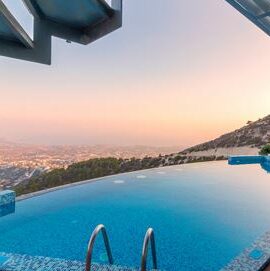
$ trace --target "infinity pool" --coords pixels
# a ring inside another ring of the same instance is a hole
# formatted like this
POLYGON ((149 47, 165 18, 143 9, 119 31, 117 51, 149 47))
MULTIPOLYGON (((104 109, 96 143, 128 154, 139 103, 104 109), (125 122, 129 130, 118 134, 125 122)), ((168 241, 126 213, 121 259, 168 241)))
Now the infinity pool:
MULTIPOLYGON (((143 171, 107 177, 95 182, 68 188, 18 202, 15 214, 0 218, 0 251, 4 252, 44 256, 84 261, 89 236, 96 225, 101 223, 105 224, 111 243, 113 255, 116 263, 125 266, 138 267, 140 263, 140 257, 144 235, 148 227, 153 227, 156 235, 159 268, 170 271, 217 271, 240 253, 256 239, 270 229, 270 176, 257 165, 239 166, 230 166, 225 162, 204 163, 176 166, 143 171)), ((100 262, 107 261, 100 238, 95 249, 94 262, 100 262)))

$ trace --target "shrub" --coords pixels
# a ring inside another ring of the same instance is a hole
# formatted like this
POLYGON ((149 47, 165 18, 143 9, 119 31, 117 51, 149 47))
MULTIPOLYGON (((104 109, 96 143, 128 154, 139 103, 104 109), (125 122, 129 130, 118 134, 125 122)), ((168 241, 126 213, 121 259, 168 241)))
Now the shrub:
POLYGON ((266 145, 260 150, 259 154, 262 155, 269 155, 270 153, 270 143, 266 145))

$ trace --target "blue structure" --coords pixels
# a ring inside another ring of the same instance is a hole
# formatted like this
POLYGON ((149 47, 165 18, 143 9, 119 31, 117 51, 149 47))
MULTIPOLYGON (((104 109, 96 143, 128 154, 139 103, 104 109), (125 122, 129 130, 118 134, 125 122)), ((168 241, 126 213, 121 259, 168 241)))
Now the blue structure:
POLYGON ((265 156, 256 155, 252 156, 246 156, 242 155, 244 156, 230 156, 228 160, 229 164, 232 165, 237 165, 254 164, 259 164, 263 162, 264 162, 265 156))
POLYGON ((270 0, 225 0, 229 3, 246 17, 265 32, 266 34, 270 35, 270 0))
POLYGON ((0 218, 4 216, 9 215, 13 213, 15 213, 15 202, 12 203, 11 203, 4 205, 0 206, 0 218))
POLYGON ((268 156, 269 157, 265 157, 265 161, 262 163, 261 164, 262 169, 263 169, 269 173, 270 173, 270 157, 268 156))
POLYGON ((5 190, 0 192, 0 206, 6 205, 11 203, 15 202, 16 195, 14 191, 10 190, 5 190))
POLYGON ((260 164, 262 168, 263 169, 267 172, 270 173, 270 156, 264 156, 259 155, 255 156, 230 156, 228 160, 228 163, 231 165, 239 165, 256 164, 260 164))
POLYGON ((122 0, 111 0, 111 6, 104 0, 23 0, 28 9, 34 17, 34 39, 32 40, 24 30, 15 18, 9 11, 2 1, 0 0, 0 55, 30 61, 46 64, 51 64, 51 37, 54 36, 70 41, 86 45, 106 35, 122 26, 122 0))
POLYGON ((14 191, 10 190, 6 190, 4 191, 0 191, 0 217, 5 216, 7 215, 15 212, 15 204, 16 194, 14 191))

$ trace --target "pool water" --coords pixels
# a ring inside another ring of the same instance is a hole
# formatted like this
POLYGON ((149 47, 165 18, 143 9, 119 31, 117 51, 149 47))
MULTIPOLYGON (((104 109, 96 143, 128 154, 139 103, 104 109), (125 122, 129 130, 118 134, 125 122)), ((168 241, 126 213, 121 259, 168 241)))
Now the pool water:
MULTIPOLYGON (((96 225, 101 223, 106 226, 116 264, 133 267, 139 267, 143 239, 148 226, 155 230, 159 269, 171 271, 211 271, 219 270, 240 253, 262 234, 270 229, 270 179, 269 175, 257 165, 230 166, 225 162, 208 162, 155 169, 125 174, 104 178, 96 182, 68 188, 18 202, 15 214, 0 218, 0 252, 14 253, 84 261, 89 237, 96 225)), ((98 238, 94 253, 94 261, 99 263, 107 261, 101 238, 98 238)))

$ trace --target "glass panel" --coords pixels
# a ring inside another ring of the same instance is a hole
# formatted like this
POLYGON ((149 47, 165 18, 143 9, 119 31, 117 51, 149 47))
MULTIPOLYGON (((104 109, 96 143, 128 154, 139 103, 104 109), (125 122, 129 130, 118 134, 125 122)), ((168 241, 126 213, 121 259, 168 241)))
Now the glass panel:
POLYGON ((258 16, 267 12, 270 11, 270 0, 237 0, 236 2, 246 9, 249 12, 253 15, 256 16, 258 16))
POLYGON ((35 0, 41 10, 46 17, 54 21, 69 25, 73 27, 77 27, 79 28, 86 27, 92 24, 98 23, 100 21, 107 19, 107 14, 103 5, 102 2, 91 0, 45 0, 47 1, 41 0, 35 0))
POLYGON ((14 35, 12 31, 11 31, 9 27, 6 23, 5 19, 0 15, 0 36, 3 38, 10 40, 17 40, 14 35))
POLYGON ((23 1, 16 1, 6 0, 2 0, 2 1, 6 6, 12 14, 21 25, 24 29, 27 34, 33 39, 33 25, 34 21, 33 17, 29 12, 25 5, 24 6, 23 1))
POLYGON ((268 16, 264 18, 260 20, 259 20, 262 24, 270 30, 270 16, 268 16))
POLYGON ((264 12, 265 13, 270 11, 270 0, 256 0, 257 3, 261 8, 264 12))

